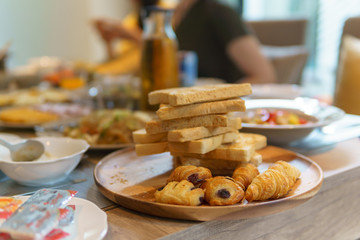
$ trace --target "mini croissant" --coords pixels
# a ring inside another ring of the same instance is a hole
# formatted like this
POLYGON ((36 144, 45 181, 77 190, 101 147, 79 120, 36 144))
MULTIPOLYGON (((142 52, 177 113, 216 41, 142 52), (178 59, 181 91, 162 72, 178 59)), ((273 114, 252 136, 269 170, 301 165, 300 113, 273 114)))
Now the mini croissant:
POLYGON ((155 192, 155 198, 156 202, 172 204, 180 205, 195 206, 201 205, 203 201, 204 197, 204 190, 200 188, 195 188, 192 183, 185 180, 181 180, 183 181, 177 182, 173 181, 168 183, 164 188, 155 192))
POLYGON ((276 163, 264 172, 254 178, 252 182, 248 187, 245 194, 245 199, 250 202, 256 200, 278 199, 286 195, 293 186, 298 178, 300 177, 301 172, 295 167, 288 163, 284 161, 277 161, 276 163))
POLYGON ((188 166, 180 166, 174 169, 173 171, 167 180, 167 182, 176 181, 180 182, 182 180, 186 180, 194 184, 195 185, 204 181, 204 180, 212 177, 211 171, 209 169, 202 167, 198 167, 190 165, 188 166))
POLYGON ((257 175, 259 175, 259 171, 257 167, 254 165, 250 163, 243 166, 239 167, 235 169, 233 173, 232 178, 240 184, 244 191, 246 189, 257 175))
POLYGON ((235 204, 241 201, 244 196, 244 192, 241 186, 233 179, 229 177, 219 176, 213 178, 207 179, 200 187, 205 190, 205 199, 209 204, 213 206, 230 205, 235 204))

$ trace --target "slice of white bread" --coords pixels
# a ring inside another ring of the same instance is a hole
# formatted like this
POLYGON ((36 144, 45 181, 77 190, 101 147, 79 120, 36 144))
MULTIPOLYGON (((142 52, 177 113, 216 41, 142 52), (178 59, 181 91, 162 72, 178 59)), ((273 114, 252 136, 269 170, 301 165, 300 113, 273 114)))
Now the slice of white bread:
POLYGON ((228 99, 248 95, 252 93, 251 85, 248 83, 244 83, 240 84, 221 84, 201 86, 188 87, 168 89, 154 91, 148 94, 149 103, 153 105, 156 104, 168 104, 172 106, 176 106, 202 102, 213 101, 228 99))
MULTIPOLYGON (((211 159, 204 159, 189 157, 182 156, 178 156, 173 158, 175 166, 175 167, 179 166, 190 165, 208 168, 214 176, 215 175, 232 176, 233 171, 238 167, 243 166, 244 166, 249 163, 247 162, 243 162, 227 160, 211 159)), ((249 162, 255 165, 255 166, 259 166, 262 162, 262 155, 256 152, 255 152, 251 158, 249 162)))
POLYGON ((245 105, 245 101, 241 99, 232 99, 230 100, 225 100, 212 102, 198 103, 188 105, 178 106, 162 105, 156 112, 157 116, 162 120, 179 119, 177 118, 191 117, 212 114, 221 114, 225 113, 238 111, 239 112, 244 112, 246 109, 245 105))
POLYGON ((145 128, 147 133, 154 134, 163 132, 167 132, 171 130, 174 130, 186 128, 190 128, 202 126, 205 127, 229 127, 231 118, 224 114, 225 115, 209 115, 201 116, 186 118, 176 119, 163 121, 156 119, 150 121, 146 123, 145 128))
POLYGON ((154 143, 140 144, 135 144, 135 151, 137 155, 138 156, 142 156, 156 154, 157 154, 169 151, 168 150, 168 142, 158 142, 154 143))
POLYGON ((205 154, 199 154, 179 152, 171 151, 172 156, 185 156, 204 159, 211 159, 230 160, 242 162, 249 162, 256 150, 264 148, 267 144, 266 137, 262 135, 258 134, 246 133, 240 133, 237 141, 231 144, 224 144, 220 146, 214 150, 209 152, 205 154))
POLYGON ((239 135, 238 131, 234 131, 232 132, 231 132, 219 135, 192 141, 180 143, 181 142, 169 142, 168 144, 170 152, 174 151, 176 152, 191 153, 204 154, 213 150, 220 146, 222 144, 234 142, 237 138, 238 140, 239 135))
POLYGON ((218 135, 233 131, 234 129, 239 130, 237 129, 241 129, 242 124, 242 120, 238 117, 239 118, 230 118, 228 123, 228 127, 201 127, 187 128, 175 130, 172 130, 168 132, 168 141, 173 142, 185 142, 193 140, 200 139, 204 138, 218 135))
POLYGON ((160 142, 167 141, 167 133, 150 134, 146 132, 145 128, 134 131, 132 134, 133 138, 133 139, 135 143, 139 143, 142 144, 160 142))

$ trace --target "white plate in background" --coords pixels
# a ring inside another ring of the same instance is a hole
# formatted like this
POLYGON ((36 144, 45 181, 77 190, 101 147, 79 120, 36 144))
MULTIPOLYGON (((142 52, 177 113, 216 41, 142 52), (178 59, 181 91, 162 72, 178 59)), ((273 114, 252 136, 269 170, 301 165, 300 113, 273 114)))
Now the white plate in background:
POLYGON ((303 92, 303 88, 301 86, 293 84, 252 84, 252 94, 246 97, 248 97, 254 99, 293 99, 302 96, 303 92))

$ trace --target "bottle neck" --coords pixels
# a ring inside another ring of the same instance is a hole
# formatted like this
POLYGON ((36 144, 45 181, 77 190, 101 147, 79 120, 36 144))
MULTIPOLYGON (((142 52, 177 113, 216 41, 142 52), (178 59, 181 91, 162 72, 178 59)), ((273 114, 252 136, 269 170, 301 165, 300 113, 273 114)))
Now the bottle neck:
POLYGON ((173 13, 169 11, 163 12, 165 11, 153 11, 155 12, 151 12, 149 17, 145 20, 144 35, 146 37, 151 37, 149 36, 158 37, 163 37, 165 36, 169 38, 176 38, 175 34, 171 25, 172 14, 173 13))

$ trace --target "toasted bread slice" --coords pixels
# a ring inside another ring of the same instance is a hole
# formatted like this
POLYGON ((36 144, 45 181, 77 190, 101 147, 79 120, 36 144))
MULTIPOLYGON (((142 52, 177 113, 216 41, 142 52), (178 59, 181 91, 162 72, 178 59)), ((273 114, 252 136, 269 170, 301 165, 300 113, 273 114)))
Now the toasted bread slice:
POLYGON ((240 129, 242 124, 241 118, 230 118, 229 121, 228 127, 200 127, 188 128, 176 130, 172 130, 168 132, 168 141, 173 142, 185 142, 198 139, 214 136, 240 129))
POLYGON ((135 147, 135 151, 137 155, 138 156, 142 156, 156 154, 157 154, 169 151, 168 150, 168 142, 159 142, 155 143, 141 144, 136 144, 135 147))
POLYGON ((230 143, 234 141, 238 138, 239 134, 237 131, 227 133, 207 138, 196 140, 191 141, 182 143, 178 142, 169 142, 169 150, 172 151, 178 152, 191 153, 204 154, 213 150, 220 146, 222 144, 226 143, 230 143))
POLYGON ((177 88, 167 89, 154 91, 149 94, 149 103, 153 105, 156 104, 168 104, 172 106, 176 106, 202 102, 213 101, 228 99, 248 95, 252 93, 251 86, 249 83, 243 83, 241 84, 220 84, 214 85, 200 86, 177 88))
POLYGON ((177 119, 162 121, 157 119, 150 121, 146 123, 145 128, 147 133, 156 134, 156 133, 167 132, 171 130, 174 130, 186 128, 190 128, 202 126, 207 127, 228 127, 230 124, 230 118, 226 115, 204 115, 206 116, 201 116, 186 118, 177 119))
POLYGON ((266 145, 266 137, 262 135, 258 134, 244 133, 240 133, 237 141, 231 144, 224 144, 220 146, 214 150, 204 154, 187 153, 181 152, 171 151, 172 156, 184 156, 205 159, 210 159, 231 160, 243 162, 249 162, 256 150, 263 149, 266 145))
POLYGON ((179 118, 199 116, 203 115, 216 114, 221 114, 225 113, 238 111, 243 113, 246 109, 245 105, 245 101, 241 99, 232 99, 230 100, 225 100, 212 102, 198 103, 188 105, 178 106, 162 105, 156 112, 157 116, 162 120, 178 119, 179 118))
POLYGON ((167 141, 167 133, 150 134, 146 132, 145 128, 134 131, 132 134, 133 138, 133 139, 135 143, 143 144, 150 143, 160 142, 167 141))
MULTIPOLYGON (((213 175, 232 176, 233 171, 238 167, 244 166, 249 163, 247 162, 242 162, 229 160, 211 159, 203 159, 191 157, 182 156, 178 156, 173 158, 175 166, 193 165, 194 166, 200 167, 204 167, 209 169, 213 175)), ((249 162, 257 166, 261 164, 262 162, 262 155, 256 152, 255 152, 251 158, 249 162)))

